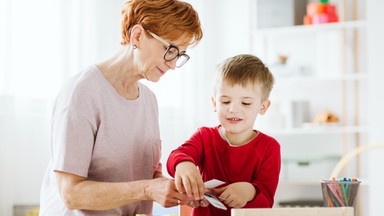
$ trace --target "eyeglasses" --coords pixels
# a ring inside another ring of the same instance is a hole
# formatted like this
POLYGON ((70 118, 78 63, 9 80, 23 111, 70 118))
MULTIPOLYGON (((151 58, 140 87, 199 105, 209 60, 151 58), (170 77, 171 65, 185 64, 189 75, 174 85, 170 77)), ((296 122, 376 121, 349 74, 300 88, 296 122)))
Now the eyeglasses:
POLYGON ((183 66, 190 58, 187 54, 184 53, 180 54, 179 51, 178 47, 175 46, 171 44, 162 38, 151 32, 147 30, 146 30, 151 36, 168 47, 166 51, 165 52, 163 57, 165 61, 172 61, 177 58, 176 65, 177 68, 179 68, 183 66))

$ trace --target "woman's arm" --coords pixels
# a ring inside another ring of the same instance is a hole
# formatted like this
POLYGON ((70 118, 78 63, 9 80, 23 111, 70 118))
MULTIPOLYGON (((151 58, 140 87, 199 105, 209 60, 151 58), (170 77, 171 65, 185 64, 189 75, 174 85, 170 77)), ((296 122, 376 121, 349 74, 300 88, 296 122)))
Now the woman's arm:
POLYGON ((147 200, 153 200, 165 207, 169 207, 178 205, 180 200, 187 200, 187 196, 177 192, 174 182, 172 180, 162 177, 150 180, 144 180, 129 182, 100 182, 87 180, 86 178, 65 172, 56 171, 56 179, 58 184, 58 188, 62 198, 67 208, 72 209, 101 210, 110 209, 125 205, 132 202, 147 200))

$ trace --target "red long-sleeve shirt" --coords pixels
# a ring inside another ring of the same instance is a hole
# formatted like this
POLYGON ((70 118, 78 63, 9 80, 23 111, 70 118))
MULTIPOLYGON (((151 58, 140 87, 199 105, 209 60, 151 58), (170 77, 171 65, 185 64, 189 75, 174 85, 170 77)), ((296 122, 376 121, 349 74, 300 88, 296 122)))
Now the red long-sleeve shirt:
MULTIPOLYGON (((219 126, 214 127, 201 127, 193 134, 191 138, 175 150, 171 152, 167 162, 167 167, 168 173, 173 177, 175 173, 175 166, 182 161, 190 161, 200 168, 204 182, 213 179, 217 179, 226 182, 226 185, 237 182, 248 182, 255 186, 256 192, 255 198, 247 203, 243 208, 272 208, 274 201, 274 197, 278 183, 281 163, 280 146, 278 142, 273 138, 263 133, 259 132, 258 136, 245 145, 239 146, 230 146, 220 135, 218 130, 219 126)), ((215 215, 223 216, 230 215, 230 208, 225 211, 210 205, 207 207, 200 207, 193 209, 192 215, 201 216, 215 215)))

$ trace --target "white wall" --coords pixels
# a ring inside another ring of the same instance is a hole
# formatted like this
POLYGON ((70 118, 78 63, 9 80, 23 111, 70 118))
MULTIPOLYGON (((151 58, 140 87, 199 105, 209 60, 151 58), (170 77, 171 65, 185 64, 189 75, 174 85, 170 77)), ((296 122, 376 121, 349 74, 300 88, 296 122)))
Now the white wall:
MULTIPOLYGON (((37 98, 29 102, 35 106, 23 106, 24 101, 22 97, 16 100, 5 97, 0 97, 0 215, 6 216, 11 214, 13 204, 38 204, 39 191, 49 152, 49 115, 51 100, 41 100, 37 98), (30 115, 27 120, 25 115, 30 115), (12 128, 12 133, 8 132, 12 128)), ((199 77, 197 84, 186 84, 190 89, 186 91, 185 98, 175 102, 181 103, 185 100, 193 99, 197 101, 208 100, 211 92, 211 78, 217 64, 230 56, 240 53, 248 53, 250 49, 250 14, 249 1, 217 0, 204 1, 190 0, 192 4, 196 6, 200 14, 205 35, 201 44, 194 49, 191 61, 195 65, 192 72, 188 72, 187 80, 191 77, 199 77)), ((381 99, 384 88, 382 84, 384 77, 384 67, 382 63, 384 30, 382 22, 384 15, 380 12, 380 8, 384 8, 384 1, 378 0, 367 0, 368 36, 368 66, 370 77, 369 111, 370 115, 369 122, 371 127, 370 138, 371 143, 384 143, 384 133, 382 133, 384 121, 384 104, 381 99)), ((92 32, 100 33, 98 40, 103 41, 99 47, 92 47, 92 43, 83 38, 83 42, 88 43, 83 50, 83 58, 68 59, 68 63, 79 60, 71 69, 76 72, 75 68, 80 67, 109 55, 116 48, 115 43, 119 35, 110 35, 120 15, 115 13, 114 9, 119 10, 122 0, 115 0, 112 5, 105 3, 105 10, 96 12, 104 16, 97 16, 98 25, 90 27, 92 32)), ((383 172, 379 172, 384 161, 382 152, 370 153, 369 162, 369 197, 362 197, 369 200, 370 210, 369 215, 373 216, 380 215, 384 212, 384 207, 380 202, 382 193, 384 189, 381 180, 384 179, 383 172)), ((215 123, 216 117, 212 111, 209 103, 202 103, 203 105, 191 108, 189 115, 194 119, 189 130, 180 137, 175 138, 163 133, 163 138, 166 144, 163 149, 163 164, 170 151, 181 143, 195 126, 215 123)), ((81 3, 82 7, 78 9, 77 13, 81 12, 81 8, 90 10, 89 5, 93 5, 94 1, 89 0, 81 3)), ((69 13, 73 1, 62 3, 64 10, 60 13, 69 13)), ((67 52, 75 52, 74 47, 82 44, 65 44, 64 48, 68 47, 67 52)), ((7 36, 0 34, 0 45, 6 45, 5 40, 7 36)), ((162 121, 167 121, 168 111, 161 114, 162 121)), ((70 36, 75 37, 78 32, 72 32, 70 36)), ((164 128, 167 133, 172 132, 172 128, 168 129, 164 128)), ((158 94, 166 94, 170 92, 159 91, 158 94)), ((0 50, 0 57, 3 57, 4 50, 0 50)), ((4 6, 5 1, 1 1, 0 6, 4 6)), ((4 23, 5 19, 0 19, 0 24, 4 23)), ((5 68, 0 63, 0 71, 5 68)), ((50 45, 41 43, 41 47, 50 45)), ((1 18, 7 13, 0 13, 1 18)), ((4 89, 0 86, 0 94, 4 89)), ((2 78, 0 85, 5 83, 2 78)), ((38 0, 40 5, 44 0, 38 0)), ((102 0, 96 1, 102 5, 102 0)), ((159 100, 165 96, 159 95, 159 100)), ((4 12, 3 7, 0 12, 4 12)), ((33 59, 37 57, 32 55, 33 59)))
MULTIPOLYGON (((384 89, 383 85, 384 79, 384 66, 383 62, 384 40, 384 28, 383 24, 384 16, 381 9, 384 8, 384 1, 380 0, 368 0, 367 2, 368 38, 367 36, 368 44, 368 68, 370 76, 369 95, 369 111, 370 137, 369 135, 370 143, 375 144, 384 144, 384 135, 383 131, 384 127, 384 104, 383 95, 384 89)), ((369 167, 366 168, 369 170, 369 195, 368 199, 370 212, 369 215, 374 216, 383 215, 384 210, 384 206, 382 202, 382 196, 384 192, 384 186, 383 182, 384 176, 383 168, 384 160, 384 150, 369 153, 369 167)))
POLYGON ((48 164, 49 150, 51 110, 53 105, 53 98, 66 80, 85 66, 105 58, 113 54, 119 46, 120 32, 120 10, 123 0, 84 0, 80 1, 42 0, 31 1, 25 0, 0 0, 0 7, 0 168, 0 216, 12 216, 12 205, 38 205, 41 185, 44 172, 48 164))
POLYGON ((51 104, 49 100, 41 99, 31 99, 24 97, 10 97, 0 96, 0 132, 1 130, 0 142, 0 215, 11 215, 12 206, 28 204, 35 205, 39 202, 40 187, 44 170, 47 165, 49 152, 48 150, 49 138, 49 129, 51 104))

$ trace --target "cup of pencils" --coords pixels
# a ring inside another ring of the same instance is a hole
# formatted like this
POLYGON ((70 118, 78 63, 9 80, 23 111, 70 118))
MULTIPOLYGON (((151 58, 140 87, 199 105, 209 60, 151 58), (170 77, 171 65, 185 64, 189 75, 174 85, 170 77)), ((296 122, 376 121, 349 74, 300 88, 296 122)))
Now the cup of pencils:
POLYGON ((322 192, 324 205, 326 207, 354 207, 354 211, 356 216, 356 202, 358 190, 361 181, 359 181, 355 178, 344 178, 338 180, 332 177, 332 180, 322 180, 321 183, 322 192))

